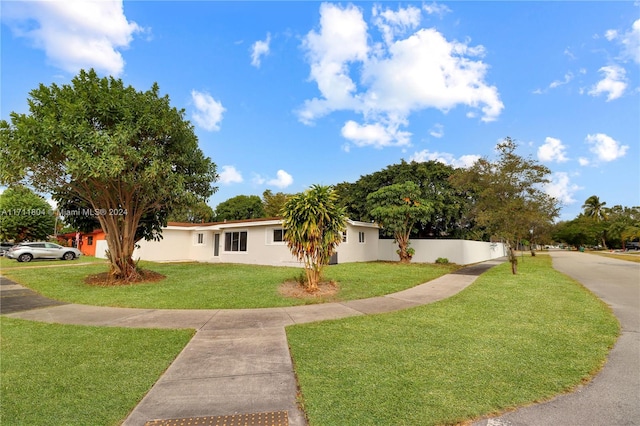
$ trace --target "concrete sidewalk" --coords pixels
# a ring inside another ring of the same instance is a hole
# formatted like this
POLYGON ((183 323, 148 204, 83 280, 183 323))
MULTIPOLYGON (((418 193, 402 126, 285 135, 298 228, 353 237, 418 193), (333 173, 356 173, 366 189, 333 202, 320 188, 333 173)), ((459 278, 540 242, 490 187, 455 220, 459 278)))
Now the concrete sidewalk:
POLYGON ((465 268, 416 287, 386 296, 343 302, 280 308, 221 310, 167 310, 115 308, 68 304, 10 313, 5 316, 43 322, 103 326, 158 328, 195 328, 197 332, 195 336, 124 422, 124 426, 142 426, 155 420, 261 413, 284 412, 290 426, 306 425, 304 414, 297 406, 297 385, 284 328, 289 325, 401 310, 441 300, 457 293, 469 285, 484 271, 504 261, 500 259, 465 268))

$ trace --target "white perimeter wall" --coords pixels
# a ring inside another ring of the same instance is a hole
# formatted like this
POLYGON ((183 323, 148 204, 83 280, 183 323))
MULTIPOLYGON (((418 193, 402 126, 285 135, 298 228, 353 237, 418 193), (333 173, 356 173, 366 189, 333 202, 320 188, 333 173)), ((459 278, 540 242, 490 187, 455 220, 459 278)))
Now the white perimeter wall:
MULTIPOLYGON (((437 258, 446 258, 449 262, 464 265, 476 263, 502 257, 507 255, 506 248, 503 243, 494 243, 464 240, 455 240, 432 239, 428 240, 411 240, 411 247, 415 249, 415 254, 412 259, 412 262, 425 263, 434 263, 437 258)), ((394 240, 380 239, 378 245, 378 260, 394 261, 398 261, 399 257, 396 251, 398 247, 394 240)))

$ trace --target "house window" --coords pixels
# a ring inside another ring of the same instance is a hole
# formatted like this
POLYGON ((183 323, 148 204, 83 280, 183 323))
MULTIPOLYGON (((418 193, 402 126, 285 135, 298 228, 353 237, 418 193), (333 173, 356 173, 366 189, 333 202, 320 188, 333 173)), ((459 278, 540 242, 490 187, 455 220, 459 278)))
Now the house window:
POLYGON ((342 242, 346 243, 347 241, 347 232, 346 230, 342 232, 342 242))
POLYGON ((93 238, 95 237, 91 236, 88 236, 87 241, 87 245, 93 245, 93 238))
POLYGON ((204 235, 203 233, 199 233, 197 234, 197 238, 196 240, 198 245, 200 245, 204 244, 204 235))
POLYGON ((365 233, 363 232, 359 232, 359 243, 365 243, 365 233))
POLYGON ((273 242, 284 242, 285 240, 284 241, 285 230, 283 229, 274 229, 273 232, 273 242))
POLYGON ((238 232, 225 232, 225 251, 232 252, 247 252, 247 231, 240 231, 238 232))

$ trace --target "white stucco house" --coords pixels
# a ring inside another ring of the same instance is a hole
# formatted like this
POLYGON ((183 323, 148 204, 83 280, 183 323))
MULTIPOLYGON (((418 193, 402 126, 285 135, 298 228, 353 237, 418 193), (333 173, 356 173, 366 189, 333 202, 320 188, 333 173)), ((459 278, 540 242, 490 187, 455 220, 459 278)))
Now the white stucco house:
MULTIPOLYGON (((283 238, 284 232, 280 218, 267 218, 198 224, 170 222, 162 231, 162 241, 140 241, 134 253, 134 259, 153 261, 192 261, 216 263, 237 263, 282 266, 300 266, 300 262, 292 255, 283 238)), ((379 239, 379 224, 348 220, 346 230, 331 263, 363 262, 380 260, 391 261, 398 261, 397 246, 393 240, 379 239)), ((463 240, 412 240, 411 245, 416 251, 413 262, 434 263, 438 257, 447 258, 450 262, 462 265, 470 264, 506 256, 505 244, 463 240)), ((102 257, 97 251, 97 257, 102 257)))
MULTIPOLYGON (((189 261, 258 264, 263 265, 298 266, 299 262, 291 253, 283 239, 284 233, 281 220, 277 218, 241 220, 201 224, 179 223, 170 223, 163 229, 161 241, 139 241, 139 246, 134 252, 134 259, 157 261, 189 261)), ((359 222, 348 220, 346 230, 343 234, 343 241, 338 245, 335 261, 342 263, 349 262, 372 261, 378 259, 378 225, 374 223, 359 222)))

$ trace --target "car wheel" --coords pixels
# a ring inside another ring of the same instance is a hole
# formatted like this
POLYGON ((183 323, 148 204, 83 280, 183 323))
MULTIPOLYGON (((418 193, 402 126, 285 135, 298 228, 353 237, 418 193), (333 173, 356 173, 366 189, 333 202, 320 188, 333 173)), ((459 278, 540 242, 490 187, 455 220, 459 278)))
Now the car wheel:
POLYGON ((72 260, 76 257, 75 256, 73 252, 67 252, 63 255, 62 259, 67 260, 72 260))
POLYGON ((32 255, 28 253, 23 253, 25 254, 20 255, 17 260, 20 262, 30 262, 33 258, 33 256, 32 255))

